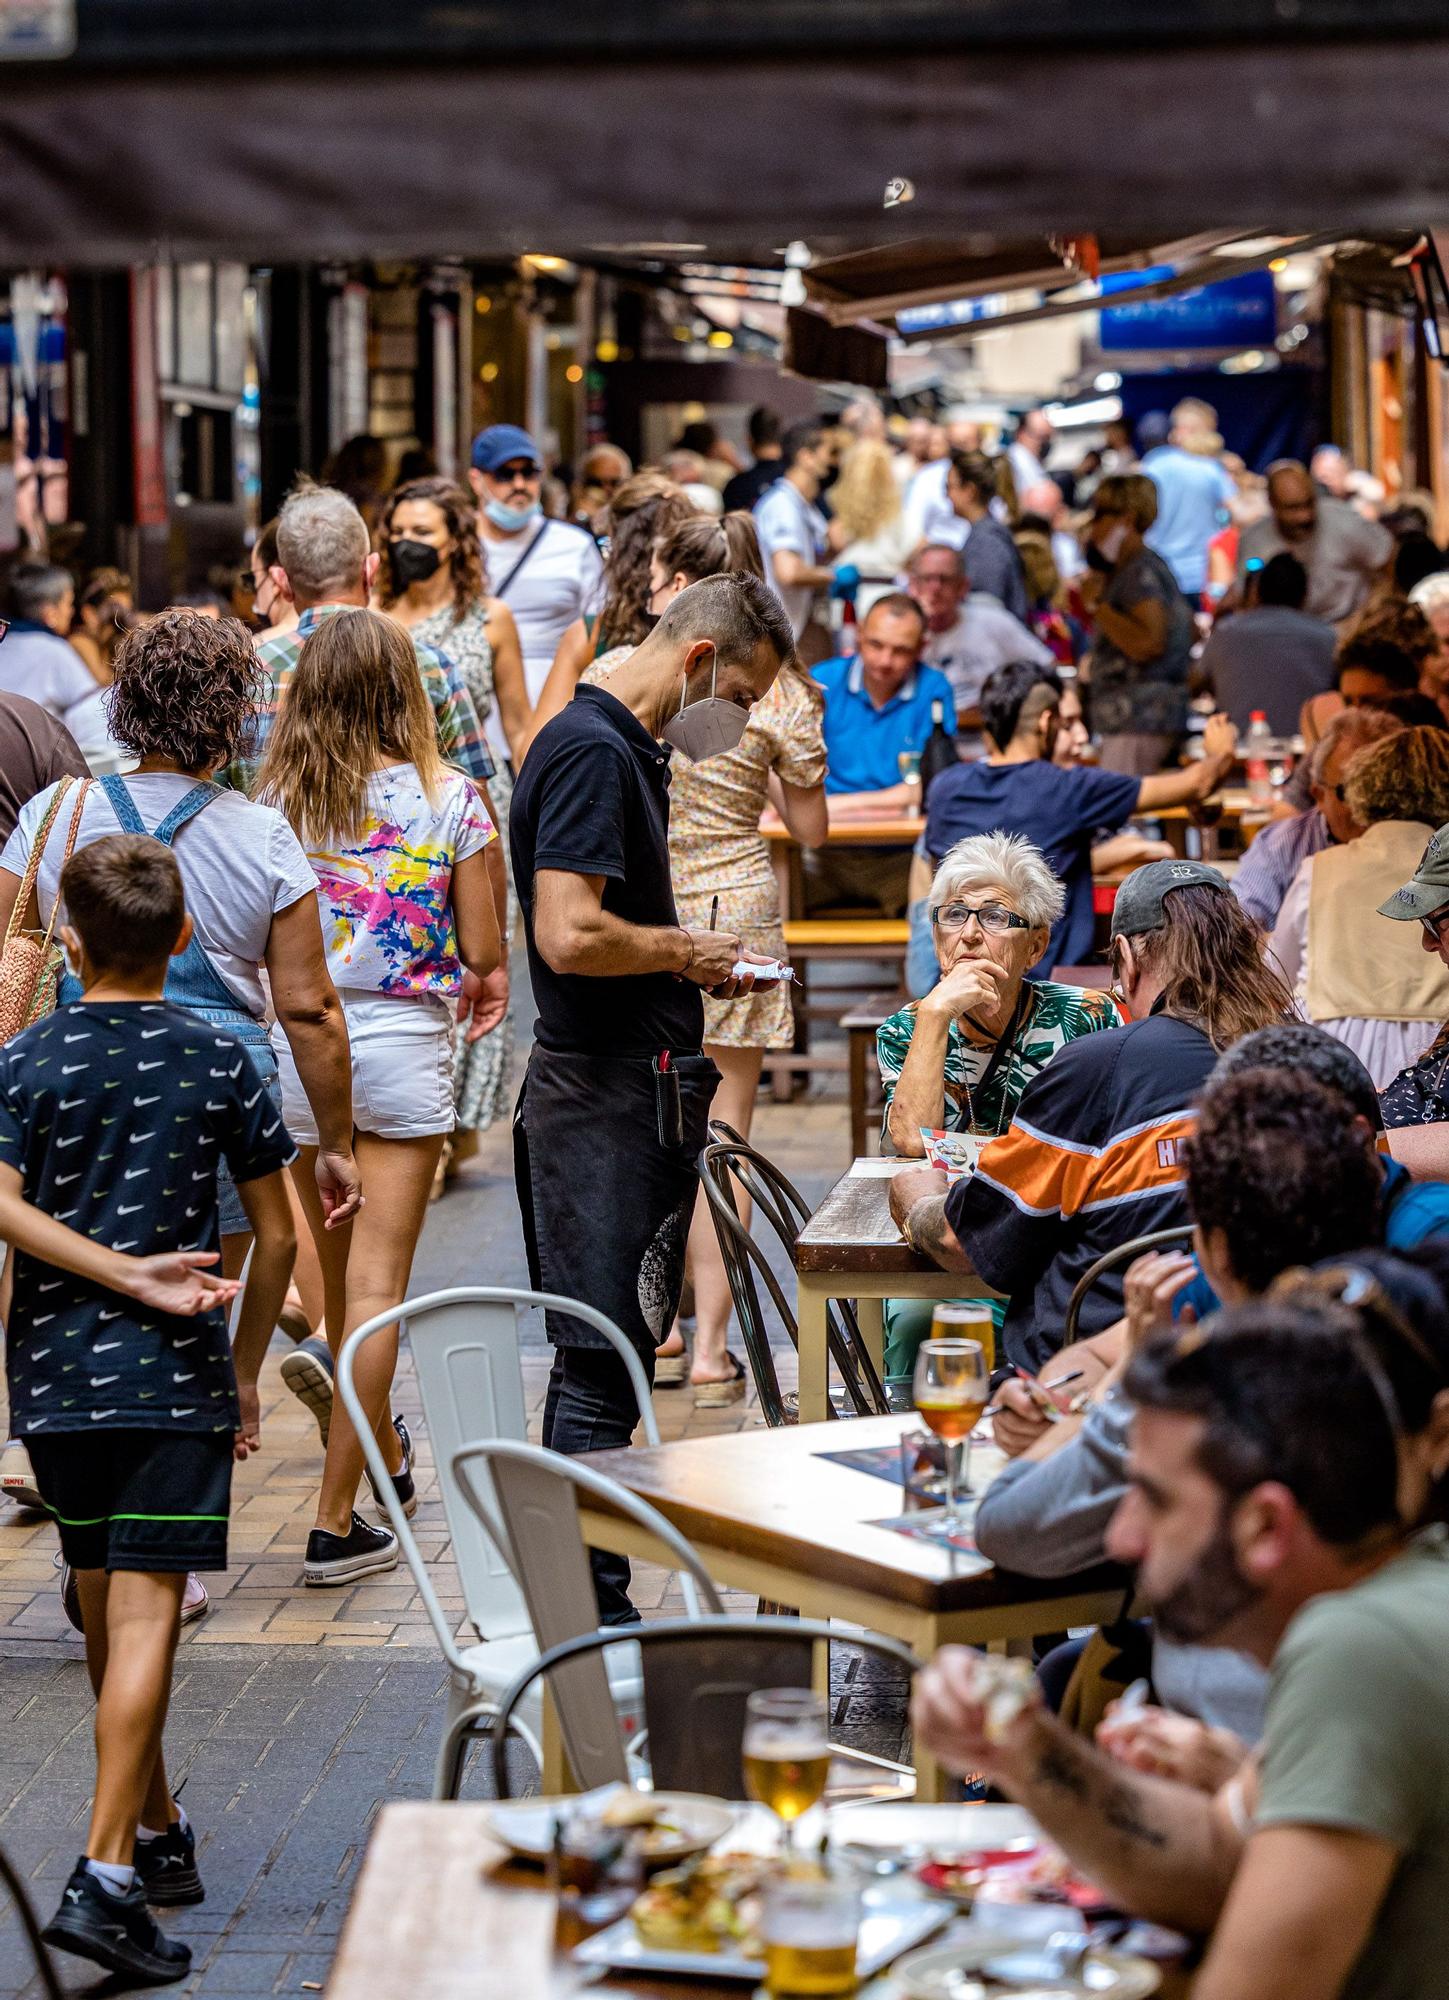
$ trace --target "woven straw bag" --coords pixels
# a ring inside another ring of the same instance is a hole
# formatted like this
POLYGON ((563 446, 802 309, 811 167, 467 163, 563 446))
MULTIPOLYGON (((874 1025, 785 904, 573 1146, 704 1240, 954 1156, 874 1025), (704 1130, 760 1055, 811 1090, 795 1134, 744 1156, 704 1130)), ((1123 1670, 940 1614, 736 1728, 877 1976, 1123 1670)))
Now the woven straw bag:
MULTIPOLYGON (((44 849, 61 805, 74 780, 63 777, 37 831, 0 950, 0 1042, 5 1042, 54 1009, 63 956, 52 940, 60 901, 58 893, 43 937, 22 928, 35 886, 44 849)), ((63 861, 68 862, 74 849, 90 779, 80 781, 70 821, 63 861)))

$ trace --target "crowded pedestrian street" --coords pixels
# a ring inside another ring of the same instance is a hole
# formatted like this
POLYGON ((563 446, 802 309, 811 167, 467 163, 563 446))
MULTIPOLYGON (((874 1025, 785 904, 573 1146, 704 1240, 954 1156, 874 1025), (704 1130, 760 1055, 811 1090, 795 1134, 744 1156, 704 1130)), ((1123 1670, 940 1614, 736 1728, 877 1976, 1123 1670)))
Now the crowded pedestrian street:
POLYGON ((547 3, 0 0, 0 2000, 129 1994, 477 2000, 1445 2000, 1449 1954, 1449 68, 1449 23, 1433 0, 1096 0, 547 3))

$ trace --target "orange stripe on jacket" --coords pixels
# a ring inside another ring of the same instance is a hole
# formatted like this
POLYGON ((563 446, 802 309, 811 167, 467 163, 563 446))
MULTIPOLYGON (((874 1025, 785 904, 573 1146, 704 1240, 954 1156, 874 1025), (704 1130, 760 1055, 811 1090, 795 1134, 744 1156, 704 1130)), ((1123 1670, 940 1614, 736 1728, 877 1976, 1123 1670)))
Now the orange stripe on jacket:
POLYGON ((1181 1145, 1196 1124, 1195 1113, 1180 1111, 1113 1141, 1100 1150, 1083 1150, 1055 1143, 1047 1136, 1016 1124, 984 1150, 976 1171, 1024 1207, 1040 1213, 1072 1215, 1093 1204, 1182 1183, 1181 1145))

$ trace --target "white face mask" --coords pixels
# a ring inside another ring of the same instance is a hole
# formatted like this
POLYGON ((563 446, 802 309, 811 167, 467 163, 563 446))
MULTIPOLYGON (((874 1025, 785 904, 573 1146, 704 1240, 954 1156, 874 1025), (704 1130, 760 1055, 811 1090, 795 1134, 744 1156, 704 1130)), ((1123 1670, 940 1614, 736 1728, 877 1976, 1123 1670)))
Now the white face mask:
POLYGON ((661 739, 696 762, 731 751, 738 746, 748 725, 750 713, 738 705, 717 696, 717 652, 713 656, 710 694, 693 702, 687 701, 688 675, 681 691, 680 708, 662 730, 661 739))

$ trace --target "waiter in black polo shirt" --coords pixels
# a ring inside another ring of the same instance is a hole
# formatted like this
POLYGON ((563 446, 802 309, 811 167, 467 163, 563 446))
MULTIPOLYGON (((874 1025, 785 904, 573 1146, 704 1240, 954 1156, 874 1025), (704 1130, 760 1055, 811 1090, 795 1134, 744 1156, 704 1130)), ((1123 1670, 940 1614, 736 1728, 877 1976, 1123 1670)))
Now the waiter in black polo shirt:
MULTIPOLYGON (((677 1310, 700 1151, 719 1072, 702 1051, 702 990, 727 998, 752 990, 754 975, 734 976, 741 940, 723 931, 687 931, 677 924, 667 846, 670 745, 696 761, 737 746, 750 713, 794 650, 790 624, 776 595, 757 577, 740 572, 703 579, 674 598, 651 636, 600 686, 581 684, 569 706, 542 729, 528 751, 510 811, 510 841, 538 1013, 533 1049, 515 1115, 515 1171, 533 1284, 584 1301, 611 1317, 635 1343, 648 1375, 677 1310)), ((546 1328, 555 1353, 544 1413, 543 1443, 568 1454, 626 1445, 638 1418, 625 1364, 601 1336, 576 1319, 550 1312, 546 1328)), ((603 1622, 632 1622, 627 1559, 595 1552, 592 1561, 603 1622)))

